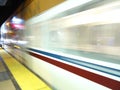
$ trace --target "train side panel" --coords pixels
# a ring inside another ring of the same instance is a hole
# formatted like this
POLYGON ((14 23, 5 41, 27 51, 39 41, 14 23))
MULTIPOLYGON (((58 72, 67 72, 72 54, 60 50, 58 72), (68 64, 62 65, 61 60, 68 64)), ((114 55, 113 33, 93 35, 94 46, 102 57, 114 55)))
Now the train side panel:
POLYGON ((34 17, 30 19, 25 22, 25 29, 17 32, 19 38, 15 39, 16 38, 7 39, 9 38, 4 38, 4 48, 22 63, 26 66, 41 78, 53 88, 53 90, 81 90, 79 89, 86 90, 111 90, 111 89, 115 90, 119 90, 120 86, 120 57, 119 52, 120 44, 119 35, 120 31, 119 29, 120 25, 120 21, 118 19, 120 11, 119 7, 120 1, 110 1, 108 0, 100 2, 88 2, 82 5, 76 4, 76 6, 70 9, 64 7, 71 5, 74 6, 76 1, 70 1, 68 0, 60 5, 47 11, 40 15, 34 17), (66 10, 57 11, 58 9, 62 8, 66 10), (10 44, 6 43, 9 42, 10 44))

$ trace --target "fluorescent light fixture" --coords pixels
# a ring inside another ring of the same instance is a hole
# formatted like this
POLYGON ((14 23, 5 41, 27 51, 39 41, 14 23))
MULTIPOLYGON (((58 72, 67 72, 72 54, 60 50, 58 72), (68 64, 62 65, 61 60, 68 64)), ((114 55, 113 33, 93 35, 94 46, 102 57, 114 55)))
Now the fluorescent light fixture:
POLYGON ((24 22, 24 20, 16 17, 13 17, 11 21, 12 21, 12 23, 20 24, 24 22))

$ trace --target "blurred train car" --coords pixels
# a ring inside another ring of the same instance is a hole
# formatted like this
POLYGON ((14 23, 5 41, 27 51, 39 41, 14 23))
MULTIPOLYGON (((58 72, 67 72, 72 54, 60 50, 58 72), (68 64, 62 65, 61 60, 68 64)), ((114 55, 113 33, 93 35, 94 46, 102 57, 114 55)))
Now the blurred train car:
POLYGON ((45 12, 30 19, 25 22, 25 29, 24 26, 10 29, 5 23, 1 28, 2 36, 2 42, 4 42, 3 46, 4 46, 5 50, 12 54, 16 58, 51 86, 55 90, 112 90, 110 89, 116 90, 120 90, 120 18, 119 20, 120 14, 120 0, 67 0, 61 4, 45 12))

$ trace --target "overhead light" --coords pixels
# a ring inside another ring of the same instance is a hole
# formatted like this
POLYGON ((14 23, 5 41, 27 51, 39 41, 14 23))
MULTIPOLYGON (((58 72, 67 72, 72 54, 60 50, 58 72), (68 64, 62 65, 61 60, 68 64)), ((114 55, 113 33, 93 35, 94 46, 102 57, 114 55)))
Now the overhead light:
POLYGON ((24 22, 24 20, 20 18, 14 16, 11 20, 12 23, 21 24, 25 23, 24 22))

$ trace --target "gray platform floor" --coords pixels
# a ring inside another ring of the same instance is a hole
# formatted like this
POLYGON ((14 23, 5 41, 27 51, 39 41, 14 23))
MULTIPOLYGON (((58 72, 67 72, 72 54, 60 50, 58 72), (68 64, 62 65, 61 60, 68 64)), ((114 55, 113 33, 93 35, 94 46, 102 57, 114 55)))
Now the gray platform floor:
POLYGON ((16 89, 11 79, 10 78, 10 77, 1 59, 0 60, 0 90, 16 90, 16 89))

